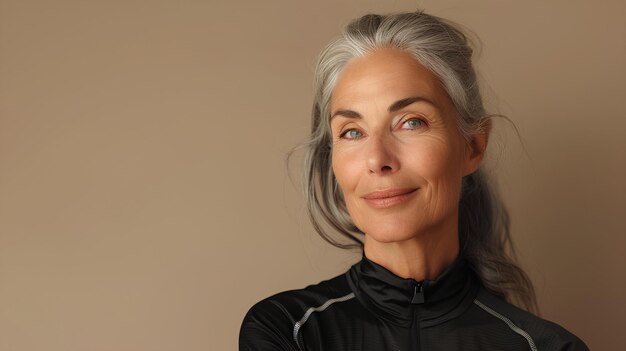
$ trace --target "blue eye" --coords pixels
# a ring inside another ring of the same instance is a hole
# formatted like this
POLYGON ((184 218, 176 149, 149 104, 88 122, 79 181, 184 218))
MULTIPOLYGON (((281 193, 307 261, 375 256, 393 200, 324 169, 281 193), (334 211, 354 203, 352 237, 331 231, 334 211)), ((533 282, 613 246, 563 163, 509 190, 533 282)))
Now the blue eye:
POLYGON ((405 129, 416 129, 421 127, 425 124, 422 120, 414 118, 413 119, 409 119, 404 122, 403 121, 402 127, 405 129))
POLYGON ((347 139, 357 139, 362 137, 363 136, 361 132, 355 129, 349 129, 342 134, 341 137, 347 139))

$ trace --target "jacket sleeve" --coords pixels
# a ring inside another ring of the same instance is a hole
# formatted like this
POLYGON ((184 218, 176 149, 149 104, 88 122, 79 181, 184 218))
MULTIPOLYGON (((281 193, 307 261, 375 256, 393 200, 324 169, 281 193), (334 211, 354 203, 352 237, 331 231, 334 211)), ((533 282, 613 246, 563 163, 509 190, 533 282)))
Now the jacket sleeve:
POLYGON ((254 305, 249 311, 244 318, 240 329, 239 338, 239 351, 301 351, 292 339, 291 335, 294 323, 290 315, 278 302, 270 300, 264 300, 254 305))
POLYGON ((578 339, 566 344, 561 350, 566 351, 589 351, 589 349, 586 345, 582 340, 578 339))
POLYGON ((536 342, 536 346, 538 350, 571 351, 589 351, 589 349, 585 343, 579 338, 558 324, 549 321, 537 319, 539 320, 539 322, 535 322, 533 326, 528 329, 534 337, 536 342))
POLYGON ((589 349, 585 343, 581 339, 565 330, 566 334, 564 338, 562 333, 558 338, 561 344, 558 350, 561 351, 589 351, 589 349))
POLYGON ((541 327, 535 329, 538 335, 537 340, 537 349, 542 350, 569 351, 589 351, 589 350, 585 343, 579 338, 558 324, 548 321, 543 320, 543 325, 538 325, 541 327))

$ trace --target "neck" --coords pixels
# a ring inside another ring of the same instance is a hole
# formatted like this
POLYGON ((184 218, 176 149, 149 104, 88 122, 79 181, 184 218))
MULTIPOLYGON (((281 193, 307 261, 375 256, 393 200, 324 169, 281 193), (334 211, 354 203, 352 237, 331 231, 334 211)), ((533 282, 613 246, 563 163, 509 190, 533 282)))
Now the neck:
POLYGON ((435 280, 457 257, 459 252, 458 227, 455 221, 453 225, 426 233, 421 233, 407 240, 395 242, 380 242, 365 234, 364 253, 368 259, 384 267, 396 275, 403 278, 412 278, 418 281, 427 280, 435 280))

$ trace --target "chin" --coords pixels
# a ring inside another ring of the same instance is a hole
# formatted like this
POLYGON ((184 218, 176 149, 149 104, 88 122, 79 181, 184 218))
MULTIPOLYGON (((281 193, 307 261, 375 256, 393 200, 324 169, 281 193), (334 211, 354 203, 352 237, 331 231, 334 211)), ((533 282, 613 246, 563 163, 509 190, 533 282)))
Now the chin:
POLYGON ((357 226, 365 235, 378 242, 385 243, 399 242, 408 240, 417 237, 424 231, 421 227, 422 226, 403 224, 397 221, 389 223, 380 222, 374 223, 370 223, 357 226))

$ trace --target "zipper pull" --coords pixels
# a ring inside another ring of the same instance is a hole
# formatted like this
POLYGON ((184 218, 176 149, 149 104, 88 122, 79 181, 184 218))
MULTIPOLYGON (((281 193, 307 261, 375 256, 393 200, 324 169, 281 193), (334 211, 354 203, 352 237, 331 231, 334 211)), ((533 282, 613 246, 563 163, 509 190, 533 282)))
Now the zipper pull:
POLYGON ((424 295, 421 282, 417 282, 414 286, 414 293, 411 302, 411 304, 419 304, 424 303, 424 295))

